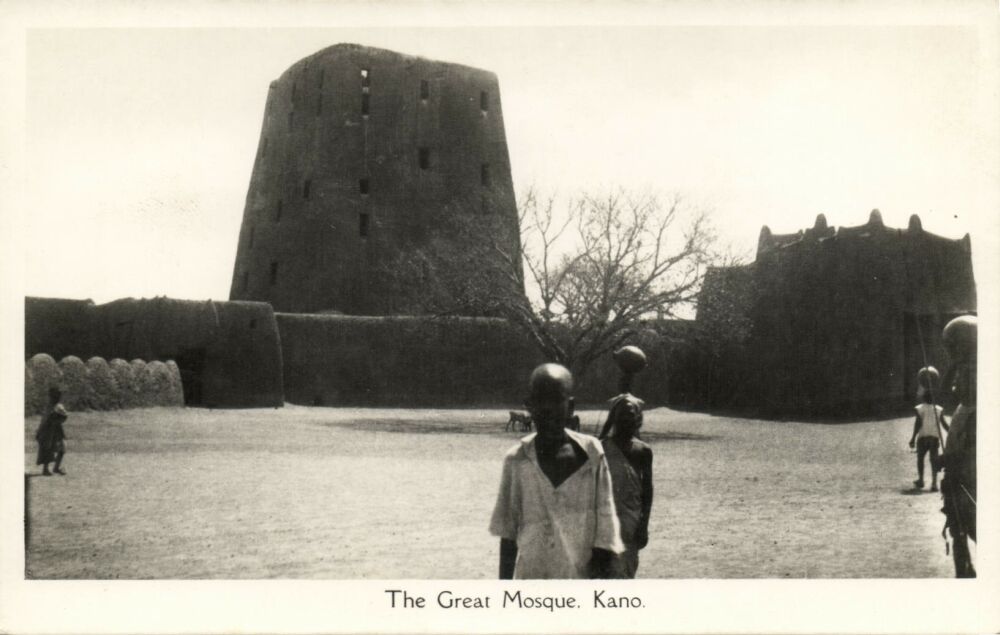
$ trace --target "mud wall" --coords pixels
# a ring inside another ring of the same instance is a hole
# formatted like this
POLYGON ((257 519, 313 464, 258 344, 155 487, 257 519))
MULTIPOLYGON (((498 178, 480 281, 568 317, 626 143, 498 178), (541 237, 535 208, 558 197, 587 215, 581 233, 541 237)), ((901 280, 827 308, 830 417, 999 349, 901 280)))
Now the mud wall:
POLYGON ((46 353, 58 359, 71 354, 85 359, 94 354, 93 302, 89 300, 76 300, 52 298, 26 297, 25 302, 25 354, 26 358, 38 353, 46 353))
POLYGON ((496 319, 393 317, 381 318, 277 313, 277 321, 282 341, 286 400, 293 403, 332 406, 363 405, 429 406, 516 405, 523 399, 527 377, 540 359, 539 355, 520 334, 505 322, 496 319))
POLYGON ((273 309, 265 303, 194 301, 175 300, 170 298, 124 299, 100 305, 47 298, 26 298, 26 359, 41 352, 57 358, 72 355, 82 359, 98 356, 108 359, 175 361, 182 378, 188 404, 215 407, 242 407, 279 406, 283 405, 281 351, 273 309), (192 403, 190 387, 195 386, 197 399, 192 403))
MULTIPOLYGON (((297 404, 335 406, 491 406, 520 408, 527 393, 527 379, 535 366, 546 361, 523 333, 503 320, 488 318, 363 317, 277 313, 277 320, 282 342, 286 400, 297 404)), ((679 366, 686 361, 678 338, 689 324, 679 322, 645 330, 633 341, 645 349, 649 363, 648 368, 636 376, 633 391, 652 405, 664 405, 674 399, 683 399, 683 379, 687 376, 679 366)), ((578 382, 574 393, 580 406, 601 406, 618 391, 619 371, 610 357, 595 364, 578 382)))

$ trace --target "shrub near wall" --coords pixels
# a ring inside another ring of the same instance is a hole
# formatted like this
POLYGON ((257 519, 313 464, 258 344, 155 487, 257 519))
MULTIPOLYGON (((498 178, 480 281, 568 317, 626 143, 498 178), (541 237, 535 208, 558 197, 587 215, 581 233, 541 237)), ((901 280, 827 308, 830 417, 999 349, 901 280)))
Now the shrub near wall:
POLYGON ((89 407, 96 410, 111 410, 119 408, 118 388, 109 366, 103 358, 97 357, 91 357, 86 364, 92 402, 89 407))
POLYGON ((176 383, 171 378, 171 370, 164 362, 154 361, 147 364, 141 376, 140 383, 140 393, 149 406, 183 406, 183 392, 176 391, 176 383))
POLYGON ((49 386, 58 384, 61 378, 61 372, 55 360, 49 354, 39 353, 30 358, 26 364, 25 403, 25 413, 40 413, 47 403, 49 386))
POLYGON ((47 403, 50 386, 58 386, 62 392, 62 403, 71 411, 161 406, 183 406, 183 393, 178 369, 175 363, 153 362, 149 364, 137 359, 130 363, 116 358, 109 364, 99 357, 92 357, 85 365, 79 358, 67 356, 57 364, 50 355, 38 354, 27 361, 25 375, 25 415, 40 414, 47 403))
POLYGON ((91 409, 93 400, 86 365, 76 356, 66 356, 59 363, 61 374, 60 386, 62 391, 62 402, 67 410, 75 411, 91 409))
POLYGON ((169 405, 184 406, 184 395, 182 383, 178 366, 173 360, 168 360, 165 363, 169 385, 170 399, 174 402, 169 405))
POLYGON ((116 387, 116 407, 124 409, 137 407, 138 403, 138 387, 132 366, 126 361, 120 358, 116 358, 111 360, 108 364, 116 387))

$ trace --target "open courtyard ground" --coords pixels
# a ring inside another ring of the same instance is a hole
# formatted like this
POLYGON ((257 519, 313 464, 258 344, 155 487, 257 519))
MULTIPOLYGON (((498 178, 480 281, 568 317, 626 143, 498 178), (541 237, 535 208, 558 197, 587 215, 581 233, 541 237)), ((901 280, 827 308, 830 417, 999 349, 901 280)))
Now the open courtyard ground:
MULTIPOLYGON (((496 576, 498 541, 486 532, 499 481, 502 455, 521 435, 503 431, 506 410, 409 410, 288 407, 274 410, 151 409, 111 412, 72 413, 67 423, 67 476, 40 477, 34 463, 36 417, 25 418, 26 564, 28 578, 138 579, 159 578, 412 578, 492 578, 496 576)), ((953 572, 942 541, 939 495, 911 490, 916 461, 906 448, 911 419, 831 425, 747 420, 655 409, 647 412, 644 437, 654 450, 655 496, 648 548, 641 552, 639 578, 894 578, 949 577, 953 572)), ((592 410, 581 414, 584 432, 595 432, 604 415, 592 410)))

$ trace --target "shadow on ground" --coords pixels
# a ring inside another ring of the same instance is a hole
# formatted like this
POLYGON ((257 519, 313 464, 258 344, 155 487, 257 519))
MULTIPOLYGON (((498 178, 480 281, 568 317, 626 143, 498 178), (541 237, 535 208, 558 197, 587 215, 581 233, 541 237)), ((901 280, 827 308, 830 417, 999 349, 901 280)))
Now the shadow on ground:
MULTIPOLYGON (((370 419, 358 421, 346 421, 324 422, 320 425, 364 431, 400 433, 433 434, 463 434, 522 437, 528 433, 505 430, 497 426, 475 425, 467 425, 455 422, 441 422, 415 421, 411 419, 370 419)), ((642 432, 641 438, 646 441, 666 441, 670 440, 703 441, 716 439, 717 436, 681 431, 642 432)))

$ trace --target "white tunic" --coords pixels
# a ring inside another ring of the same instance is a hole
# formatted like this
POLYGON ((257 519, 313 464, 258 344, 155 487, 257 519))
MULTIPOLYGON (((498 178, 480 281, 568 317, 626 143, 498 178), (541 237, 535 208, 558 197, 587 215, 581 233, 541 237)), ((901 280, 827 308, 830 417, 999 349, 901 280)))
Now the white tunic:
POLYGON ((593 547, 619 554, 624 550, 613 498, 611 477, 601 444, 595 438, 568 430, 566 432, 587 454, 587 462, 557 487, 553 487, 538 463, 535 445, 536 434, 528 435, 505 455, 499 493, 490 526, 491 534, 517 542, 518 554, 514 575, 514 579, 563 579, 586 578, 593 547))
POLYGON ((918 438, 931 437, 940 439, 939 425, 938 422, 943 411, 942 406, 937 406, 927 403, 923 403, 915 407, 917 413, 921 420, 921 426, 918 433, 918 438))

